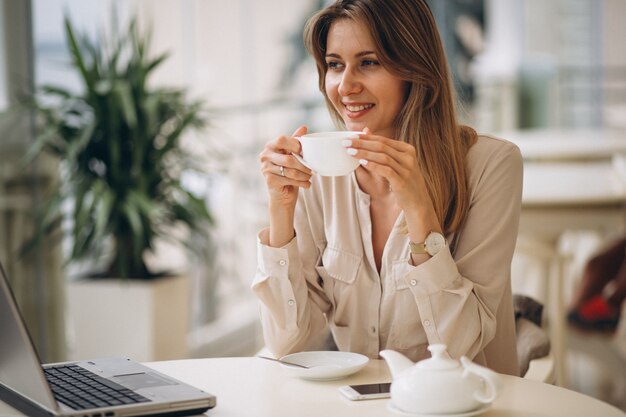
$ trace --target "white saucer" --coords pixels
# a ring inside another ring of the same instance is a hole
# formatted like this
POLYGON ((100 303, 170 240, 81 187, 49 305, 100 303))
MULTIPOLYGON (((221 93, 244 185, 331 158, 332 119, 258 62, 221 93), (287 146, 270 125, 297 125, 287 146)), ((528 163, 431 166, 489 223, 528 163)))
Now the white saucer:
POLYGON ((429 414, 411 413, 403 411, 397 408, 389 400, 388 405, 388 409, 396 413, 404 416, 415 417, 469 417, 478 415, 483 413, 487 411, 491 406, 491 404, 487 404, 477 409, 472 410, 467 412, 447 414, 429 414))
POLYGON ((349 352, 329 351, 311 351, 296 353, 284 356, 280 360, 311 367, 307 369, 281 364, 279 365, 292 375, 305 379, 318 381, 339 379, 355 373, 364 367, 368 363, 369 358, 363 355, 349 352))

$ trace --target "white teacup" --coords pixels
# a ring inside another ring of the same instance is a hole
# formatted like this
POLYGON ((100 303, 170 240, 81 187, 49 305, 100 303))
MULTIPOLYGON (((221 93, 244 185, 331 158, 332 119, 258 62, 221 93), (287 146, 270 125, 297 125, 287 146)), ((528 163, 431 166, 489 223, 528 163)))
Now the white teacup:
POLYGON ((294 154, 299 161, 321 176, 341 176, 349 174, 356 169, 359 165, 358 159, 347 154, 347 148, 342 145, 342 141, 346 139, 357 139, 362 132, 350 131, 330 131, 303 135, 298 138, 302 147, 302 158, 294 154))

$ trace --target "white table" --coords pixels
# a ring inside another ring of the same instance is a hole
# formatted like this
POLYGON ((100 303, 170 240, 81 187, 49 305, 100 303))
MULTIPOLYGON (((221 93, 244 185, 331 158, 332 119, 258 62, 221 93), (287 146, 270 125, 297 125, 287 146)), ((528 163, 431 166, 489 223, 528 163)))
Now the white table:
POLYGON ((596 128, 592 129, 553 129, 518 130, 498 133, 497 136, 513 142, 519 147, 525 160, 538 161, 584 161, 604 159, 609 159, 616 154, 626 154, 626 130, 596 128))
MULTIPOLYGON (((226 358, 163 362, 148 364, 153 368, 188 382, 217 395, 217 408, 208 412, 209 416, 302 417, 339 416, 343 417, 398 416, 386 408, 389 400, 348 401, 336 389, 342 385, 391 381, 387 366, 383 360, 370 361, 367 367, 356 374, 342 380, 323 382, 306 381, 289 376, 278 364, 257 358, 226 358)), ((579 393, 551 385, 503 375, 504 388, 502 394, 484 416, 518 417, 531 416, 573 417, 580 416, 625 417, 624 413, 610 405, 579 393)))
MULTIPOLYGON (((216 358, 159 362, 149 363, 150 367, 200 388, 217 396, 217 407, 207 412, 210 417, 348 417, 353 416, 364 417, 399 416, 386 408, 390 400, 348 401, 336 389, 341 385, 390 381, 388 369, 384 361, 374 360, 358 373, 342 380, 322 382, 305 381, 288 375, 279 364, 257 358, 216 358)), ((541 416, 560 417, 626 417, 624 413, 608 404, 576 392, 555 386, 521 378, 502 375, 503 390, 490 409, 484 413, 483 417, 537 417, 541 416)), ((19 416, 19 413, 0 403, 0 416, 19 416)))
POLYGON ((576 163, 572 162, 554 163, 540 163, 526 162, 524 166, 524 185, 522 201, 522 213, 520 221, 520 233, 556 240, 567 229, 619 230, 624 226, 624 208, 626 201, 626 182, 619 178, 610 162, 598 162, 576 163))

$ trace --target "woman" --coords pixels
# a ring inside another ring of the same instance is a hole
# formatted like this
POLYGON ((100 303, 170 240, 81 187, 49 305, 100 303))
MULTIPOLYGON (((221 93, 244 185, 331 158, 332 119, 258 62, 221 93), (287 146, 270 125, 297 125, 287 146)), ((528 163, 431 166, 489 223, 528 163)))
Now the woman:
POLYGON ((414 360, 428 357, 427 344, 445 343, 452 357, 466 356, 501 373, 518 374, 510 283, 510 265, 517 235, 522 185, 522 163, 518 148, 503 140, 478 136, 471 128, 457 125, 452 87, 441 41, 431 12, 423 0, 348 0, 336 2, 311 17, 304 32, 305 44, 317 62, 320 89, 339 128, 364 132, 358 140, 346 140, 347 152, 360 160, 360 165, 352 175, 340 177, 319 177, 300 164, 290 153, 302 151, 296 137, 307 132, 302 126, 290 137, 282 136, 268 143, 259 158, 269 194, 269 228, 259 232, 259 268, 252 287, 260 301, 265 343, 276 356, 305 349, 328 327, 339 349, 377 357, 381 349, 396 349, 414 360))

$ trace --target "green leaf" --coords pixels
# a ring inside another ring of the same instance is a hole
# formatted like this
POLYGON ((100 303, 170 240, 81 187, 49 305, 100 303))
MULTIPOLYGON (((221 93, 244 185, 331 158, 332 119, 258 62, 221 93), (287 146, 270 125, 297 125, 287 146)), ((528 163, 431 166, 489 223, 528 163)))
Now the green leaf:
POLYGON ((72 98, 72 93, 68 90, 62 87, 55 86, 49 85, 44 85, 41 87, 41 91, 46 94, 54 96, 59 96, 59 97, 67 99, 72 98))
POLYGON ((151 86, 148 78, 168 57, 168 53, 150 54, 150 31, 140 31, 135 18, 111 38, 106 38, 101 31, 94 39, 75 30, 67 16, 64 21, 67 43, 73 67, 81 78, 83 91, 77 92, 54 85, 47 85, 38 90, 38 96, 23 101, 24 109, 36 113, 36 138, 28 153, 29 161, 47 151, 60 159, 65 181, 54 197, 45 200, 42 210, 36 214, 38 224, 33 245, 41 244, 43 237, 55 235, 60 230, 62 207, 70 207, 72 244, 70 261, 102 254, 107 241, 113 243, 114 254, 109 272, 122 274, 146 274, 141 255, 154 247, 154 238, 174 238, 170 231, 174 225, 187 225, 192 234, 207 235, 206 229, 213 220, 204 200, 193 195, 181 185, 180 176, 186 170, 195 168, 193 155, 188 155, 181 147, 180 140, 187 131, 205 126, 201 103, 188 100, 184 90, 151 86))
POLYGON ((47 202, 47 206, 45 212, 41 214, 41 210, 36 210, 35 223, 35 232, 31 238, 24 242, 19 251, 19 255, 23 256, 41 245, 44 237, 47 236, 60 229, 62 218, 60 208, 64 200, 63 196, 59 194, 54 194, 47 202))
POLYGON ((69 17, 65 16, 64 21, 66 36, 69 46, 71 55, 75 66, 76 66, 85 82, 86 86, 89 90, 93 89, 93 83, 91 79, 91 76, 85 64, 83 56, 76 39, 69 17))
POLYGON ((97 126, 94 120, 86 125, 77 140, 71 142, 68 146, 66 151, 68 156, 70 160, 74 160, 78 158, 80 153, 82 153, 88 145, 93 139, 93 135, 97 126))
POLYGON ((121 106, 122 114, 130 129, 134 129, 137 125, 137 116, 133 98, 130 86, 128 82, 124 80, 119 80, 113 88, 120 102, 121 106))
POLYGON ((52 141, 58 136, 58 131, 54 127, 50 127, 36 137, 34 142, 28 150, 24 158, 24 163, 29 163, 33 161, 42 151, 45 147, 49 146, 52 141))
POLYGON ((94 234, 96 239, 103 239, 106 237, 106 233, 107 225, 109 224, 112 210, 115 202, 115 194, 108 189, 103 191, 95 212, 95 223, 94 234))
POLYGON ((146 74, 149 74, 151 72, 162 63, 170 56, 170 54, 166 52, 161 55, 155 59, 147 63, 145 71, 146 74))
POLYGON ((126 215, 126 218, 131 229, 133 237, 132 242, 132 247, 133 253, 137 256, 142 253, 141 241, 140 237, 142 236, 143 232, 143 226, 141 221, 141 217, 137 207, 127 201, 123 205, 123 210, 126 215))

